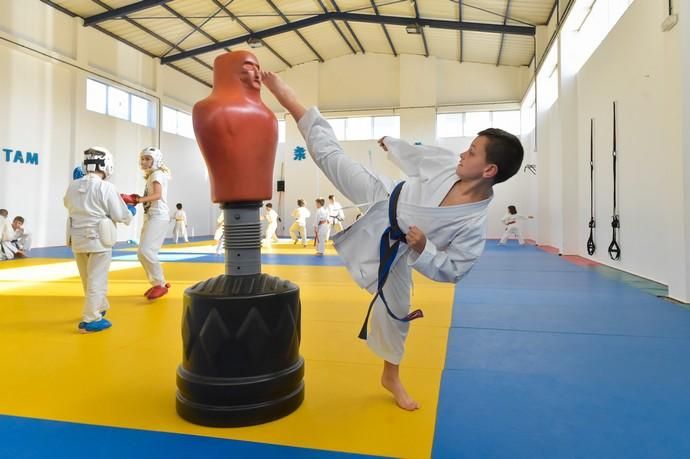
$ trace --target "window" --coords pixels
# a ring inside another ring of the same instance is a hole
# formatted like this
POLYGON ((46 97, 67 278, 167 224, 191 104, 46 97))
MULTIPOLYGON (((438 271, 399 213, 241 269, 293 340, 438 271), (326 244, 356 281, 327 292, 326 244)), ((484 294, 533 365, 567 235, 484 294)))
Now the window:
POLYGON ((396 137, 400 137, 400 116, 381 116, 373 118, 374 125, 373 126, 373 139, 379 139, 385 136, 396 137))
POLYGON ((521 130, 522 134, 526 134, 534 130, 535 126, 535 87, 533 82, 526 95, 521 107, 521 130))
POLYGON ((106 85, 90 79, 87 79, 87 110, 94 111, 102 114, 106 114, 107 89, 106 85))
POLYGON ((350 141, 378 139, 385 136, 400 137, 400 116, 395 116, 375 116, 339 118, 331 118, 327 120, 333 129, 337 139, 350 141))
POLYGON ((548 109, 558 98, 558 84, 559 80, 558 75, 558 55, 557 50, 558 46, 556 43, 550 50, 545 57, 537 76, 537 81, 539 86, 539 90, 537 95, 538 99, 538 107, 540 111, 548 109))
POLYGON ((345 118, 338 118, 336 119, 329 119, 327 120, 331 126, 334 132, 337 139, 340 140, 345 140, 345 118))
POLYGON ((436 129, 438 138, 453 137, 459 137, 463 136, 463 113, 451 113, 449 114, 437 114, 437 124, 436 129))
POLYGON ((436 126, 437 138, 460 137, 466 136, 473 137, 479 132, 487 128, 492 127, 503 129, 516 135, 520 135, 521 129, 520 110, 502 110, 504 111, 451 113, 437 114, 436 126))
POLYGON ((572 66, 567 66, 577 72, 598 47, 628 8, 634 0, 576 0, 571 8, 564 24, 563 30, 569 32, 564 48, 563 59, 573 59, 572 66))
POLYGON ((180 135, 191 139, 195 138, 193 127, 192 118, 190 114, 177 110, 173 108, 164 106, 162 116, 162 128, 164 132, 180 135))
POLYGON ((286 141, 286 121, 284 120, 278 120, 278 143, 285 143, 286 141))
POLYGON ((115 87, 91 79, 87 79, 86 84, 86 106, 87 110, 111 116, 136 123, 144 126, 151 127, 155 126, 155 118, 154 103, 148 99, 138 96, 115 87))
POLYGON ((466 136, 470 137, 474 137, 479 132, 491 126, 491 116, 490 112, 466 112, 464 118, 464 124, 463 129, 466 136))
POLYGON ((500 111, 492 112, 492 127, 502 129, 517 136, 521 134, 520 124, 521 122, 521 113, 517 110, 512 110, 510 111, 500 111))
POLYGON ((149 108, 151 104, 145 99, 131 94, 131 121, 138 124, 145 126, 150 126, 150 117, 149 108))
POLYGON ((373 138, 373 134, 372 117, 355 117, 346 119, 346 140, 365 140, 373 138))

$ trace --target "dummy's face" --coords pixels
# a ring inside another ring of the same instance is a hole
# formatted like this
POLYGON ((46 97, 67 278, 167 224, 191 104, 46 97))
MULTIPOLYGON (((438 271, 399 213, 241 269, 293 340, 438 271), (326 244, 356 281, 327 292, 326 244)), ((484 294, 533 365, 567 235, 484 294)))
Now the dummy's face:
POLYGON ((240 79, 245 87, 256 90, 260 90, 261 86, 261 78, 260 67, 258 63, 249 56, 243 63, 241 68, 240 75, 240 79))
POLYGON ((142 170, 147 170, 152 168, 153 166, 153 157, 148 155, 144 155, 140 157, 140 166, 142 170))
POLYGON ((460 155, 460 160, 456 168, 456 173, 459 177, 467 179, 472 179, 489 178, 493 176, 498 169, 495 165, 487 162, 486 157, 486 149, 489 139, 483 136, 475 138, 469 148, 460 155))

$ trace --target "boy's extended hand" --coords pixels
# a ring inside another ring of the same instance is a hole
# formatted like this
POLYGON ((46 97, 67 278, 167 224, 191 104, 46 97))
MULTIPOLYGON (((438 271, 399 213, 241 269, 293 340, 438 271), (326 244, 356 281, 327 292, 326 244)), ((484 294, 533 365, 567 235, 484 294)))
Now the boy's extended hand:
POLYGON ((411 225, 406 235, 406 240, 408 245, 414 250, 418 253, 422 253, 425 247, 426 243, 426 236, 418 227, 411 225))

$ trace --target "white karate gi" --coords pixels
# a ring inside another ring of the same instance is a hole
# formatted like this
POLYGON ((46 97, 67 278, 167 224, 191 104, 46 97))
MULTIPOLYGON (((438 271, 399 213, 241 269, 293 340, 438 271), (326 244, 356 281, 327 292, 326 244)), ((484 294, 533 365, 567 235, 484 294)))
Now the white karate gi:
POLYGON ((9 260, 13 259, 18 249, 12 242, 14 238, 14 231, 9 221, 0 214, 0 260, 9 260))
POLYGON ((322 255, 325 251, 325 246, 329 231, 330 225, 328 212, 324 205, 316 210, 315 217, 314 226, 316 246, 316 252, 322 255))
POLYGON ((265 219, 267 224, 266 226, 265 239, 267 243, 278 242, 278 239, 276 234, 278 222, 278 215, 276 211, 272 209, 268 210, 265 210, 265 219))
POLYGON ((499 244, 505 244, 510 236, 512 235, 517 238, 520 245, 524 245, 524 240, 522 234, 521 225, 521 221, 527 220, 527 217, 517 214, 506 213, 502 218, 502 222, 506 225, 504 233, 499 242, 499 244))
POLYGON ((292 211, 291 215, 295 220, 291 226, 289 230, 291 238, 293 243, 297 243, 298 239, 298 233, 301 235, 304 247, 307 243, 306 220, 311 216, 311 212, 305 207, 299 207, 292 211))
POLYGON ((338 202, 334 200, 333 204, 329 204, 326 206, 329 217, 329 229, 328 234, 326 239, 328 240, 330 238, 330 234, 333 228, 334 229, 339 232, 343 230, 344 213, 342 209, 342 205, 338 202))
POLYGON ((144 193, 145 197, 153 193, 154 182, 158 182, 161 187, 161 198, 155 201, 143 203, 145 214, 137 255, 143 267, 152 286, 160 285, 164 287, 166 283, 158 255, 168 229, 169 219, 169 211, 167 203, 168 175, 158 168, 148 176, 144 193))
POLYGON ((101 220, 109 218, 114 222, 129 224, 133 217, 112 183, 102 179, 98 174, 89 173, 83 177, 70 183, 63 200, 69 213, 67 232, 67 243, 74 253, 80 275, 85 296, 83 315, 83 321, 90 322, 100 320, 102 312, 110 308, 106 295, 108 288, 108 272, 112 257, 112 248, 103 246, 97 226, 101 220))
POLYGON ((31 248, 32 238, 31 233, 26 231, 26 229, 22 227, 22 228, 15 230, 14 233, 13 242, 16 243, 17 247, 25 253, 29 252, 31 248))
MULTIPOLYGON (((411 225, 418 226, 428 239, 421 255, 402 243, 384 288, 384 294, 393 313, 400 317, 407 315, 410 308, 411 268, 415 269, 427 277, 439 281, 456 283, 469 271, 483 251, 487 224, 487 210, 492 197, 476 203, 439 207, 452 186, 460 179, 455 173, 459 155, 437 147, 410 145, 403 141, 386 137, 384 142, 389 151, 388 157, 402 169, 408 177, 400 195, 397 212, 399 227, 406 233, 411 225)), ((307 111, 298 124, 312 158, 340 192, 353 202, 372 204, 366 213, 350 227, 334 237, 335 246, 357 284, 372 293, 376 292, 379 261, 379 244, 382 233, 388 226, 388 196, 395 184, 392 179, 379 176, 345 155, 330 126, 315 107, 307 111)), ((409 324, 391 319, 379 297, 373 308, 367 342, 374 352, 387 361, 398 365, 402 357, 409 324)))
POLYGON ((187 222, 186 213, 182 210, 177 210, 174 216, 175 224, 173 230, 173 236, 176 245, 180 236, 182 236, 184 242, 189 242, 188 238, 187 229, 187 222))

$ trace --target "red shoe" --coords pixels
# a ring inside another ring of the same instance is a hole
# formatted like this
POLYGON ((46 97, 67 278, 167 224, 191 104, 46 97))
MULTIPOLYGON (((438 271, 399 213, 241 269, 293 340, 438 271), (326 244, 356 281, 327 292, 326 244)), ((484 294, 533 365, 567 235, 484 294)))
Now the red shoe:
MULTIPOLYGON (((150 294, 154 287, 150 287, 144 294, 144 296, 148 298, 149 294, 150 294)), ((170 283, 166 283, 165 286, 165 288, 170 288, 170 283)))
POLYGON ((160 285, 152 287, 150 291, 147 296, 148 299, 151 300, 159 298, 163 296, 168 293, 168 288, 169 290, 170 284, 166 283, 164 287, 160 285))

